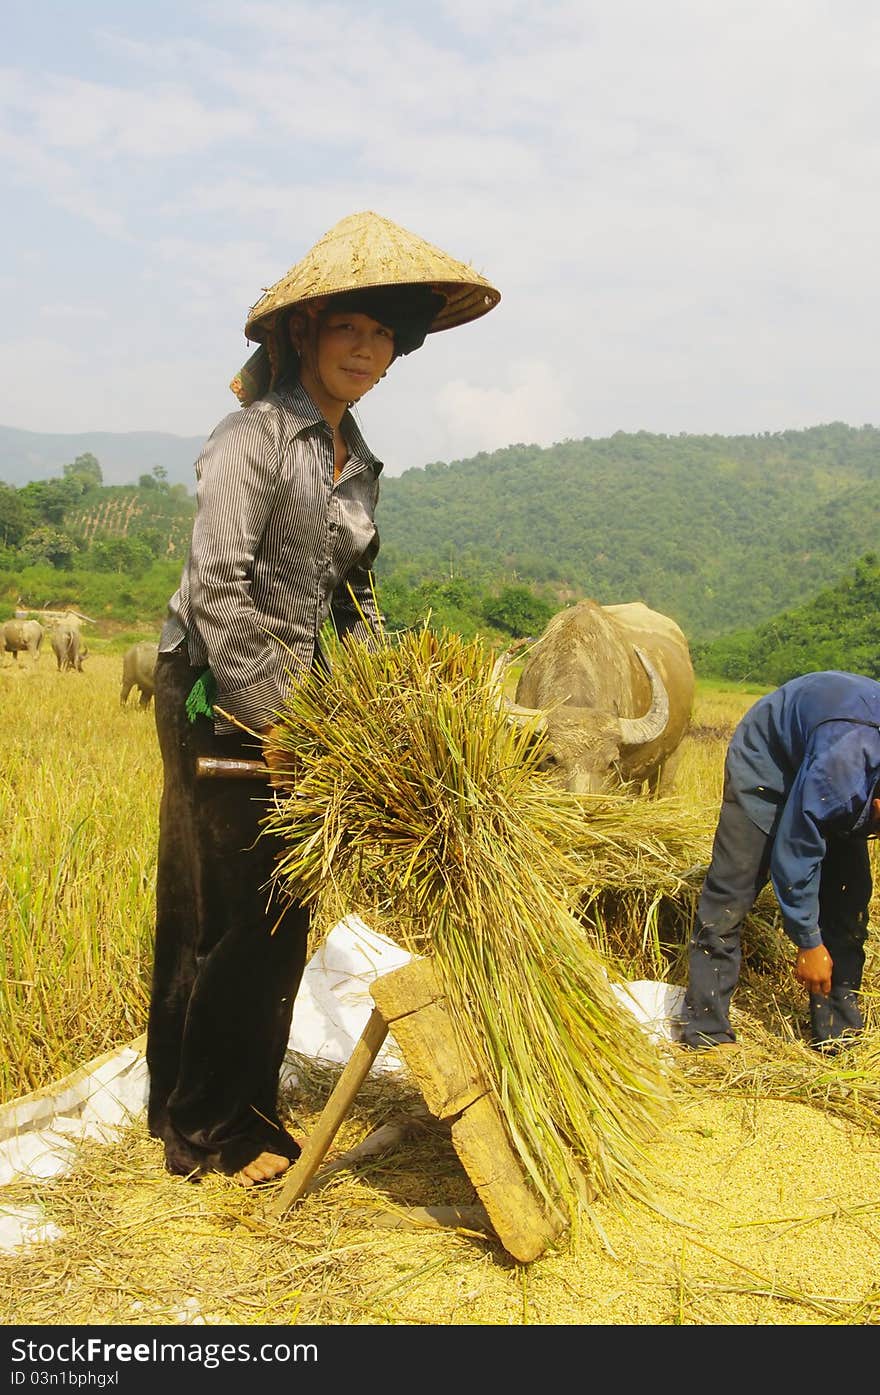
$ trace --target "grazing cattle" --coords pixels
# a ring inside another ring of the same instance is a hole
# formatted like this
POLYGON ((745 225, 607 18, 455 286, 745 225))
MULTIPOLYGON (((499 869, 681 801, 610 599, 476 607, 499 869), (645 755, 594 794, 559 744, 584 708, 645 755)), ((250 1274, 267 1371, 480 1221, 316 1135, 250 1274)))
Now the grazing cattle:
MULTIPOLYGON (((547 736, 547 768, 552 768, 563 786, 576 793, 596 793, 618 789, 634 795, 644 790, 657 795, 670 790, 681 742, 690 721, 695 682, 687 640, 675 621, 638 603, 604 606, 588 599, 553 616, 526 659, 509 712, 517 719, 536 720, 536 729, 547 736)), ((496 676, 502 673, 513 654, 509 651, 496 666, 496 676)))
POLYGON ((83 671, 82 662, 88 652, 82 640, 80 629, 77 623, 63 620, 55 625, 50 634, 50 642, 56 658, 58 670, 83 671))
POLYGON ((124 655, 121 694, 121 704, 126 705, 132 687, 139 688, 139 707, 147 708, 154 694, 154 673, 158 651, 158 643, 143 641, 132 646, 124 655))
POLYGON ((17 662, 19 652, 27 652, 35 664, 38 660, 44 632, 42 625, 38 621, 32 620, 10 619, 3 624, 3 636, 6 650, 12 654, 13 659, 17 662))

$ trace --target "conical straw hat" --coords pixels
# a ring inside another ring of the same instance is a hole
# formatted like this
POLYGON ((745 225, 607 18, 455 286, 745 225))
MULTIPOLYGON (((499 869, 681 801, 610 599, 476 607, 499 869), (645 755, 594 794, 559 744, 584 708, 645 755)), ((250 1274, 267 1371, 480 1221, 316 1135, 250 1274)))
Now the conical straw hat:
POLYGON ((431 323, 428 332, 435 332, 462 324, 488 313, 501 299, 499 291, 473 269, 386 218, 370 211, 349 215, 338 222, 251 308, 244 331, 249 340, 263 341, 271 331, 278 311, 345 291, 385 286, 429 285, 445 296, 445 304, 431 323))

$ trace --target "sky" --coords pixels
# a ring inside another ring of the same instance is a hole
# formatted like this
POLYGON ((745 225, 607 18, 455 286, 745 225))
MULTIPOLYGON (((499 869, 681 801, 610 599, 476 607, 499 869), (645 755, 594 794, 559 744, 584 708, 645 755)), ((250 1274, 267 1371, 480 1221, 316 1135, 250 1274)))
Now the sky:
POLYGON ((251 352, 243 333, 248 310, 332 225, 348 214, 372 209, 471 265, 502 292, 499 306, 474 323, 429 336, 422 350, 398 361, 358 409, 361 429, 389 475, 522 442, 540 444, 626 432, 753 434, 836 422, 878 424, 880 9, 872 0, 372 0, 125 4, 112 0, 33 0, 5 8, 0 75, 0 299, 0 424, 41 432, 156 431, 203 437, 237 404, 227 383, 251 352))

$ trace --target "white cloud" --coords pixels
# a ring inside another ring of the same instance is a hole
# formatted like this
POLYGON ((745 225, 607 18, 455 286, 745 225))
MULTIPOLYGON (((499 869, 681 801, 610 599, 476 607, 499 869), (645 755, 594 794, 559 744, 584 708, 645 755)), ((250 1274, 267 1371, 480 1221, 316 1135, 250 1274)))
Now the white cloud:
MULTIPOLYGON (((152 244, 153 262, 144 272, 144 280, 164 283, 171 279, 176 289, 176 295, 183 295, 192 304, 201 304, 208 310, 226 307, 244 323, 244 311, 259 298, 260 290, 256 284, 258 270, 269 261, 266 244, 256 241, 231 241, 213 246, 195 240, 173 237, 159 238, 152 244)), ((273 279, 277 279, 281 271, 276 271, 273 279)))
POLYGON ((757 431, 836 418, 861 422, 877 416, 871 335, 877 316, 876 252, 880 165, 876 96, 880 74, 880 12, 867 0, 741 0, 736 6, 707 6, 704 0, 481 0, 439 0, 431 8, 389 0, 242 4, 179 0, 172 23, 158 10, 120 8, 79 0, 76 48, 54 49, 35 12, 28 55, 8 53, 0 78, 0 152, 13 198, 1 235, 8 322, 23 338, 5 349, 0 421, 39 429, 47 362, 55 366, 52 411, 92 426, 206 431, 229 405, 224 385, 246 352, 242 330, 248 306, 341 216, 371 207, 475 266, 502 290, 502 306, 475 329, 442 336, 394 373, 363 412, 393 470, 521 440, 544 442, 623 429, 757 431), (77 322, 112 325, 101 376, 78 369, 77 322), (33 347, 33 307, 56 305, 54 340, 33 347))
POLYGON ((38 313, 41 318, 57 320, 65 320, 87 322, 106 322, 110 320, 110 312, 106 307, 84 304, 66 303, 54 300, 38 308, 38 313))
MULTIPOLYGON (((123 235, 124 219, 102 199, 96 198, 91 190, 83 187, 78 171, 69 161, 45 150, 40 144, 29 137, 0 129, 0 154, 6 173, 6 179, 13 188, 32 190, 44 199, 49 208, 62 210, 105 235, 115 237, 123 235)), ((16 210, 12 201, 7 213, 6 230, 14 229, 16 210)), ((25 256, 26 248, 22 246, 16 249, 17 255, 25 256)))
POLYGON ((1 76, 0 90, 6 111, 31 125, 36 142, 51 150, 87 152, 91 159, 103 162, 116 157, 175 159, 248 134, 253 128, 253 118, 247 110, 209 109, 187 90, 165 83, 140 91, 64 77, 47 76, 37 89, 23 76, 7 70, 1 76))
POLYGON ((505 375, 509 381, 509 387, 485 386, 460 379, 451 379, 437 392, 435 407, 448 440, 461 443, 457 455, 471 442, 473 449, 490 451, 515 442, 549 445, 570 435, 575 429, 577 418, 568 405, 565 394, 552 364, 538 360, 514 360, 505 375))

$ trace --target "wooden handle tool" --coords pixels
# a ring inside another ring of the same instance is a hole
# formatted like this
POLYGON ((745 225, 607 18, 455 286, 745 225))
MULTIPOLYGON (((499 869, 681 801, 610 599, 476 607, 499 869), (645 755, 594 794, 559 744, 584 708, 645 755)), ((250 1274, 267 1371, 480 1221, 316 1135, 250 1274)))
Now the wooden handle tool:
POLYGON ((203 756, 196 759, 196 773, 198 778, 228 778, 261 780, 265 781, 269 779, 269 769, 263 761, 238 758, 222 758, 203 756))

